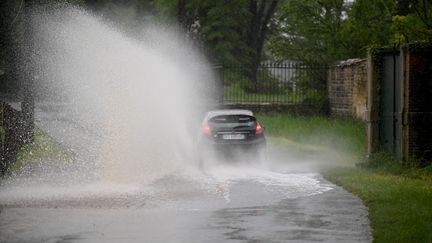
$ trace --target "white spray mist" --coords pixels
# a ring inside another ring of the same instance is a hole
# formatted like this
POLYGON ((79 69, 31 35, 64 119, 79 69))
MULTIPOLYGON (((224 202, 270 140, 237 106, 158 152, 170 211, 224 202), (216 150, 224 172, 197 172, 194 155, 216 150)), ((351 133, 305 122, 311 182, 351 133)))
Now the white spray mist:
POLYGON ((74 8, 69 8, 46 15, 36 16, 34 23, 40 44, 41 57, 38 61, 42 75, 40 86, 45 94, 59 94, 77 110, 75 120, 84 123, 92 123, 100 136, 94 143, 96 158, 98 158, 97 169, 102 171, 102 179, 126 182, 149 181, 180 169, 192 161, 194 126, 204 102, 203 97, 209 93, 205 90, 210 84, 211 78, 203 58, 190 47, 179 39, 179 34, 148 25, 143 28, 143 41, 130 39, 124 33, 104 24, 101 20, 82 10, 74 8))

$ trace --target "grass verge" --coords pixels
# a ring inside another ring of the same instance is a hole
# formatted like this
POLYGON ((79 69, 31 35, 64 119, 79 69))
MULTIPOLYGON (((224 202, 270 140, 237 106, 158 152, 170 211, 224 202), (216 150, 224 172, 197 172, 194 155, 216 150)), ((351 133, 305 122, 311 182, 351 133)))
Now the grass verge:
POLYGON ((281 113, 270 113, 268 114, 258 114, 257 116, 263 123, 266 128, 267 134, 278 139, 283 138, 292 141, 298 145, 307 146, 318 146, 327 150, 334 150, 345 154, 349 153, 353 160, 359 161, 364 157, 366 150, 366 129, 364 123, 360 121, 352 119, 336 117, 328 117, 318 116, 304 117, 281 113))
POLYGON ((366 161, 364 157, 366 150, 366 144, 365 125, 360 121, 341 118, 313 117, 298 117, 286 114, 261 114, 257 116, 266 126, 268 135, 272 136, 278 145, 286 146, 291 150, 295 150, 309 154, 314 151, 320 155, 332 150, 339 154, 343 152, 359 162, 356 167, 332 167, 332 170, 326 170, 323 177, 343 187, 347 190, 359 196, 369 209, 369 216, 373 233, 374 242, 432 242, 432 165, 421 167, 415 162, 403 165, 384 152, 379 152, 366 161))
POLYGON ((73 153, 62 146, 52 138, 45 134, 38 128, 36 128, 35 133, 35 139, 33 143, 25 145, 18 154, 16 162, 11 165, 8 170, 8 174, 18 171, 21 167, 27 163, 41 162, 46 161, 65 161, 73 158, 73 153))
POLYGON ((396 175, 390 172, 381 172, 373 170, 368 170, 364 168, 343 169, 327 172, 324 176, 331 181, 342 186, 349 191, 359 196, 369 209, 369 216, 373 233, 374 242, 432 242, 432 179, 415 179, 411 177, 400 175, 396 175))

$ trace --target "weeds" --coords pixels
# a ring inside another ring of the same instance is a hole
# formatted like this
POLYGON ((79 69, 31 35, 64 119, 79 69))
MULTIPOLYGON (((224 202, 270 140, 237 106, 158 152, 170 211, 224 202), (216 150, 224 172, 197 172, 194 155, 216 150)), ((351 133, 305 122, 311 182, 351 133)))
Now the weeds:
POLYGON ((414 159, 407 162, 403 163, 397 160, 393 155, 386 151, 380 150, 370 156, 367 160, 363 162, 358 164, 358 167, 362 168, 369 171, 384 174, 394 175, 408 178, 413 179, 417 179, 428 180, 432 181, 432 165, 426 165, 420 162, 420 160, 414 159))

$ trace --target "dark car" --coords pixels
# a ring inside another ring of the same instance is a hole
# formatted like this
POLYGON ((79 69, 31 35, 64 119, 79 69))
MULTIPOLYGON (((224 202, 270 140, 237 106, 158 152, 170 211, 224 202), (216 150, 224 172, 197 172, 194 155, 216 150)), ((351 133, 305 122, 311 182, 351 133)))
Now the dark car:
POLYGON ((202 163, 210 159, 239 160, 261 160, 265 158, 266 140, 264 133, 264 127, 257 119, 250 110, 229 109, 223 110, 215 110, 207 112, 203 121, 198 141, 198 146, 199 160, 202 163))

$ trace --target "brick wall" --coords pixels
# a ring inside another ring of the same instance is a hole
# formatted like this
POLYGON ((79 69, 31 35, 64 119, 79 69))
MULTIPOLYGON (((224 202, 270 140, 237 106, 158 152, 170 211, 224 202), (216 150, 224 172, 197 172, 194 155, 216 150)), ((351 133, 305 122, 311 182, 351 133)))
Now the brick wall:
POLYGON ((337 65, 329 69, 328 85, 329 99, 330 113, 336 115, 347 115, 356 117, 363 120, 366 120, 367 101, 367 59, 352 59, 341 62, 337 65))

